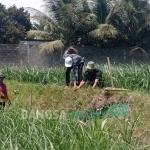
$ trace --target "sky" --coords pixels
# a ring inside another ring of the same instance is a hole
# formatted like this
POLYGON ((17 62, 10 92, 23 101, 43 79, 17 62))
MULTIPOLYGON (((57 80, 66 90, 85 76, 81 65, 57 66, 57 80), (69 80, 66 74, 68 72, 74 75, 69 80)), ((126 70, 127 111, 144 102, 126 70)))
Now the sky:
POLYGON ((44 4, 45 3, 41 0, 0 0, 0 4, 1 3, 7 7, 5 8, 7 8, 15 4, 17 8, 24 7, 32 7, 42 11, 44 9, 40 6, 44 4))
MULTIPOLYGON (((6 7, 7 8, 15 4, 17 8, 24 7, 32 7, 37 9, 41 11, 43 11, 43 7, 41 6, 45 3, 41 0, 0 0, 0 3, 4 4, 6 7)), ((150 3, 150 0, 149 1, 150 3)))

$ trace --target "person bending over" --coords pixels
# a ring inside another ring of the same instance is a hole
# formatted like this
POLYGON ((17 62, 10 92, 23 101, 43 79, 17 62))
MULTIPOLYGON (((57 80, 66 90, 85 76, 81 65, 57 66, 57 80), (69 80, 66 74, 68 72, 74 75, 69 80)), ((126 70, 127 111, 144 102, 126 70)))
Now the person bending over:
POLYGON ((95 68, 94 65, 95 63, 93 61, 89 61, 91 62, 88 62, 86 69, 87 67, 87 69, 84 74, 83 76, 83 80, 81 81, 80 85, 73 89, 77 89, 80 88, 86 83, 87 86, 92 86, 92 88, 99 87, 99 88, 103 88, 104 86, 104 84, 102 80, 102 71, 99 71, 101 70, 95 68))
POLYGON ((65 67, 67 68, 66 71, 66 85, 69 86, 70 84, 70 74, 71 70, 73 70, 74 86, 74 88, 76 88, 78 83, 78 86, 82 80, 82 72, 84 64, 84 58, 82 58, 79 54, 78 56, 78 52, 75 48, 74 49, 71 45, 65 52, 63 56, 63 57, 65 60, 65 67), (76 54, 71 54, 74 52, 76 54))

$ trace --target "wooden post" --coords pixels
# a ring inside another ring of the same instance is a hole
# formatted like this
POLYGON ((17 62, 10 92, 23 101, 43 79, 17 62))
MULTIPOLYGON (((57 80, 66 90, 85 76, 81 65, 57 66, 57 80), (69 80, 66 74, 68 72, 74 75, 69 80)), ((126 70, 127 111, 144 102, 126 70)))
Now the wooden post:
POLYGON ((20 64, 21 68, 20 73, 20 82, 22 82, 22 60, 21 58, 20 64))
POLYGON ((30 99, 31 111, 32 109, 32 90, 30 90, 30 99))
POLYGON ((112 71, 111 70, 109 57, 107 57, 108 65, 109 70, 110 74, 111 84, 114 89, 114 85, 112 75, 112 71))

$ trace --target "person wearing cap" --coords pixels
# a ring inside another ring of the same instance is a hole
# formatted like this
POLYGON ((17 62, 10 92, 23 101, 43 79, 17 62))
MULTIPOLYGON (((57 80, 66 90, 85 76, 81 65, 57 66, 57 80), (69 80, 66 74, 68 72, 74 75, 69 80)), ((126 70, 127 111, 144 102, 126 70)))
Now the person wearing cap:
POLYGON ((87 69, 84 74, 83 77, 83 79, 79 86, 74 89, 76 89, 81 88, 86 82, 88 86, 92 86, 94 88, 96 87, 103 88, 104 84, 103 86, 102 75, 102 70, 101 72, 98 68, 97 70, 94 65, 96 64, 92 61, 89 61, 86 68, 87 68, 87 69))
MULTIPOLYGON (((3 81, 5 77, 4 75, 0 74, 0 110, 4 110, 5 106, 5 104, 8 100, 7 88, 5 84, 4 85, 3 81)), ((10 100, 9 103, 10 105, 10 100)))
POLYGON ((84 58, 82 58, 79 54, 78 56, 78 52, 75 48, 74 49, 71 45, 65 52, 63 56, 63 57, 65 60, 65 67, 67 68, 66 71, 66 85, 69 86, 70 82, 70 74, 71 70, 73 70, 74 86, 74 88, 77 87, 77 83, 79 85, 82 80, 82 72, 84 64, 84 58))

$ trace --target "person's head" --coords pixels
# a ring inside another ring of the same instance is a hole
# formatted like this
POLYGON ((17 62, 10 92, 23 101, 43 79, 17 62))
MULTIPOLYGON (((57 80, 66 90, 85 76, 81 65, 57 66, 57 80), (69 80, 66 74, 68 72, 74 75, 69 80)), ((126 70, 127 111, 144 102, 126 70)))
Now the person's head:
POLYGON ((5 77, 4 75, 0 74, 0 84, 4 82, 3 81, 5 77))
POLYGON ((65 60, 65 67, 71 67, 73 62, 72 58, 70 57, 66 57, 65 60))
POLYGON ((78 50, 73 47, 74 46, 70 46, 66 49, 69 51, 69 54, 78 54, 78 50))
POLYGON ((90 73, 91 72, 95 69, 95 67, 94 65, 96 64, 92 61, 89 61, 86 67, 90 73))

